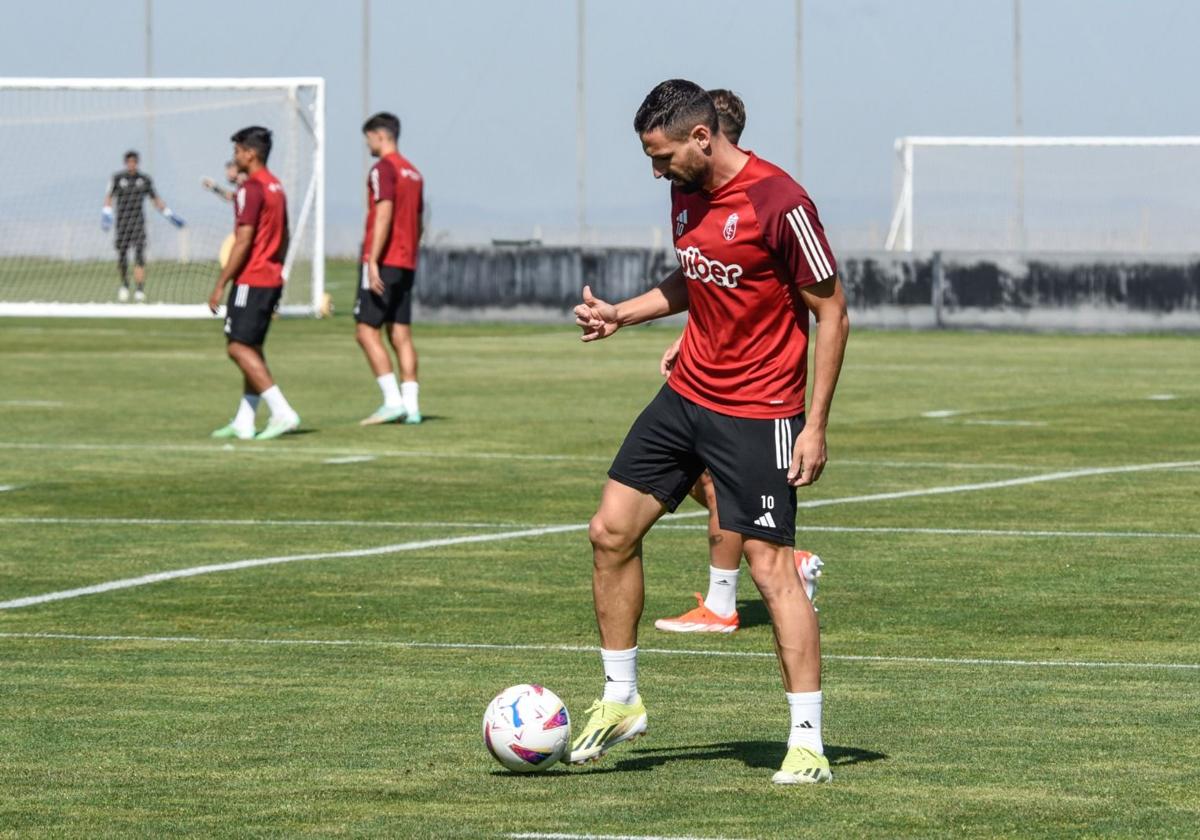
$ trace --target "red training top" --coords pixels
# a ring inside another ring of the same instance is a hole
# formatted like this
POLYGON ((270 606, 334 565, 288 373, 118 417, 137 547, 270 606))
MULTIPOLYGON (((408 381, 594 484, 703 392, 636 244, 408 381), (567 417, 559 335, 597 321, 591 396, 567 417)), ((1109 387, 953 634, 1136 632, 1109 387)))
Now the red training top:
POLYGON ((235 198, 235 228, 249 224, 255 228, 250 254, 236 278, 236 284, 257 287, 278 287, 283 285, 283 266, 289 242, 288 221, 286 197, 282 185, 270 171, 263 167, 247 178, 237 191, 235 198))
POLYGON ((676 253, 687 281, 689 318, 679 356, 667 383, 683 397, 719 413, 742 418, 772 419, 788 417, 804 412, 809 312, 797 290, 834 277, 838 268, 811 197, 785 171, 751 153, 748 162, 734 178, 713 193, 688 193, 672 186, 673 231, 676 253))
POLYGON ((417 268, 423 198, 423 182, 421 174, 409 161, 396 151, 381 158, 371 169, 368 178, 368 208, 363 250, 363 263, 370 260, 377 203, 384 201, 394 202, 390 233, 380 257, 380 265, 413 270, 417 268))

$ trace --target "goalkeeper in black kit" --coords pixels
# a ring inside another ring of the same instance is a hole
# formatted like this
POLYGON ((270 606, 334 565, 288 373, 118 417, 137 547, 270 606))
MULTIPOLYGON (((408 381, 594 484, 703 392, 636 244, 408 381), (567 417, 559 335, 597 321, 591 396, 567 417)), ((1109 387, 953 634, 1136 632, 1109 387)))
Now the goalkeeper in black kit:
POLYGON ((134 301, 145 302, 145 257, 146 235, 143 205, 146 198, 150 199, 158 211, 177 228, 184 227, 185 221, 172 211, 156 193, 150 176, 139 170, 139 153, 131 150, 126 153, 124 160, 125 168, 112 176, 102 210, 102 227, 106 232, 115 226, 114 246, 117 252, 121 283, 118 292, 118 301, 127 302, 130 297, 128 274, 128 251, 134 251, 134 301))

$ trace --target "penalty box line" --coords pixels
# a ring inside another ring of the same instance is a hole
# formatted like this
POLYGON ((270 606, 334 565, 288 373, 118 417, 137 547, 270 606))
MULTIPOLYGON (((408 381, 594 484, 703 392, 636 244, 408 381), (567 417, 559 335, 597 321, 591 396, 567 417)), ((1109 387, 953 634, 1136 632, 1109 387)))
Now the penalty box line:
MULTIPOLYGON (((429 540, 414 541, 363 549, 260 558, 217 564, 210 564, 109 581, 93 585, 23 597, 0 602, 0 609, 17 609, 40 604, 202 575, 304 561, 375 556, 464 544, 499 541, 585 530, 589 524, 580 523, 429 540)), ((1124 474, 1200 466, 1200 461, 1186 461, 1078 469, 995 481, 807 501, 797 504, 801 508, 812 508, 840 504, 860 503, 1006 488, 1055 481, 1114 474, 1124 474)), ((671 519, 681 519, 709 515, 706 510, 671 516, 671 519)))
MULTIPOLYGON (((161 644, 191 644, 225 646, 415 649, 466 651, 573 653, 597 654, 601 648, 595 646, 405 641, 393 640, 353 640, 224 638, 189 636, 165 636, 39 632, 0 632, 0 639, 42 641, 119 642, 161 644)), ((1141 662, 1089 660, 1043 660, 977 657, 954 657, 822 654, 824 660, 855 663, 1093 669, 1200 671, 1200 663, 1141 662)), ((639 647, 639 654, 672 656, 741 659, 775 659, 774 652, 707 650, 639 647)))

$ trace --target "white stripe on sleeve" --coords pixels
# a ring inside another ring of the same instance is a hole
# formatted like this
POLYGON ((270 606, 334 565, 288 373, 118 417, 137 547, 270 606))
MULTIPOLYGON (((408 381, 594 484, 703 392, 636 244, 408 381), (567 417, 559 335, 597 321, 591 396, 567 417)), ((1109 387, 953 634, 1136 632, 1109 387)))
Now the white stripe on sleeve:
POLYGON ((823 279, 827 279, 833 272, 830 262, 825 253, 820 240, 817 236, 809 218, 801 205, 795 208, 802 226, 808 234, 810 240, 814 246, 819 261, 824 267, 826 273, 823 279))
POLYGON ((814 277, 820 277, 817 266, 809 250, 807 244, 794 215, 795 210, 787 214, 787 219, 793 230, 808 263, 811 271, 814 277))

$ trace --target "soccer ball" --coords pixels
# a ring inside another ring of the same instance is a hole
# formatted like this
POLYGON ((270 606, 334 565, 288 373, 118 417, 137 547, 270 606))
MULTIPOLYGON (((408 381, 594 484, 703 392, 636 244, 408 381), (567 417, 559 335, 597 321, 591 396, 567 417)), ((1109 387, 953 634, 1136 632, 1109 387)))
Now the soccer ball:
POLYGON ((507 688, 495 697, 488 706, 483 717, 482 730, 484 744, 493 757, 508 770, 519 773, 533 773, 545 771, 563 757, 570 743, 570 720, 566 707, 557 695, 540 685, 521 684, 507 688))

